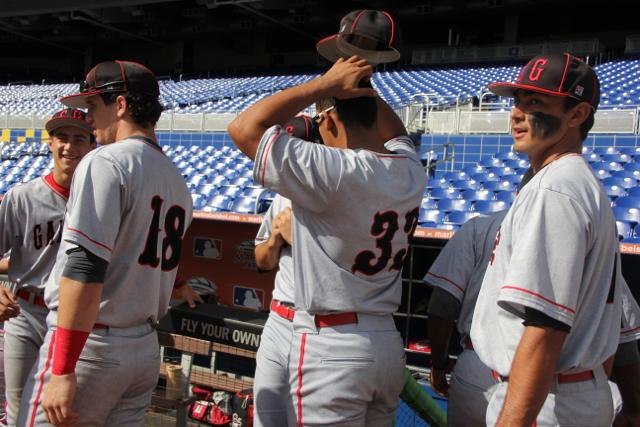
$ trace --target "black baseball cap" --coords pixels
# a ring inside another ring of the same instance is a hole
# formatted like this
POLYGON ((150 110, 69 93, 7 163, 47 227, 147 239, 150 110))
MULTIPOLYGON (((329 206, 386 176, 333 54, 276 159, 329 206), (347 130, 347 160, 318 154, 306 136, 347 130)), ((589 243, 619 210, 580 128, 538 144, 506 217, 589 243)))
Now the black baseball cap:
POLYGON ((160 95, 159 85, 155 76, 148 68, 136 62, 115 60, 102 62, 93 67, 86 76, 84 81, 80 83, 80 88, 79 93, 64 97, 60 100, 64 105, 75 108, 87 108, 86 99, 92 96, 103 93, 117 93, 126 92, 146 94, 157 97, 160 95))
POLYGON ((331 62, 335 62, 341 57, 346 59, 355 55, 363 58, 373 65, 394 62, 400 58, 400 53, 393 46, 397 39, 398 29, 391 15, 387 12, 375 10, 356 10, 347 14, 341 19, 338 33, 320 40, 316 46, 318 53, 331 62))
POLYGON ((284 125, 284 129, 292 136, 306 141, 318 143, 322 143, 322 139, 318 129, 317 123, 310 117, 306 115, 300 115, 291 119, 284 125))
POLYGON ((528 62, 526 66, 522 69, 516 81, 512 83, 499 82, 488 85, 488 89, 496 95, 508 97, 513 97, 515 92, 520 89, 543 93, 550 95, 568 97, 589 103, 595 111, 598 107, 600 98, 600 86, 598 78, 593 68, 578 58, 568 53, 560 54, 543 55, 537 56, 528 62))
POLYGON ((93 127, 87 122, 86 113, 80 110, 71 108, 66 108, 55 113, 45 124, 45 128, 50 135, 53 132, 57 129, 64 126, 72 126, 85 131, 92 135, 93 133, 93 127))

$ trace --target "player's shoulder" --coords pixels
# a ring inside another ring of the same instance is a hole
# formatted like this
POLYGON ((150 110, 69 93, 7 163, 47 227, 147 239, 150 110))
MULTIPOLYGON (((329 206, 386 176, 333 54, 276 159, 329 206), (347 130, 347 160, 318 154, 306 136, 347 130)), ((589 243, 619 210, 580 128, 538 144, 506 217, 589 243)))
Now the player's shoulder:
POLYGON ((4 199, 28 198, 33 196, 37 194, 38 190, 42 187, 46 185, 44 181, 44 177, 40 176, 29 181, 25 183, 16 184, 10 188, 8 192, 4 195, 4 199))
POLYGON ((523 193, 530 189, 537 190, 547 190, 552 193, 561 194, 573 198, 583 199, 586 190, 598 191, 601 186, 598 179, 594 175, 592 170, 584 158, 578 154, 571 154, 554 161, 539 171, 526 186, 523 193))

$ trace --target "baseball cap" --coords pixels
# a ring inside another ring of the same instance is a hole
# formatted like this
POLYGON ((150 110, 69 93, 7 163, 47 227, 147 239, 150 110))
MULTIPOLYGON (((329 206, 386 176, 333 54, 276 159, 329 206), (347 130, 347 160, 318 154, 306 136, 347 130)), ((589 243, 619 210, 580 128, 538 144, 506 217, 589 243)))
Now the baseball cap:
POLYGON ((372 65, 397 61, 400 57, 400 53, 392 45, 396 42, 398 30, 391 15, 387 12, 375 10, 356 10, 347 14, 341 19, 338 33, 320 40, 316 46, 318 53, 333 63, 341 57, 346 58, 356 55, 365 59, 372 65))
POLYGON ((103 93, 113 93, 128 92, 148 94, 157 97, 160 93, 156 77, 148 68, 136 62, 115 60, 102 62, 93 67, 86 76, 84 81, 80 83, 79 93, 64 97, 60 100, 64 105, 75 108, 87 108, 86 101, 88 97, 103 93))
POLYGON ((87 122, 86 113, 80 110, 72 108, 66 108, 55 113, 45 124, 45 128, 50 135, 53 132, 57 129, 64 126, 72 126, 80 129, 92 134, 93 132, 93 127, 87 122))
POLYGON ((284 125, 284 129, 292 136, 306 141, 322 143, 322 139, 319 132, 317 123, 310 117, 306 115, 300 115, 291 119, 284 125))
POLYGON ((578 58, 568 53, 560 54, 542 55, 534 57, 521 71, 516 81, 512 83, 501 82, 490 84, 488 89, 496 95, 508 97, 513 97, 516 90, 522 89, 557 96, 569 97, 589 103, 595 111, 598 107, 600 96, 600 86, 598 78, 594 70, 587 64, 578 58))

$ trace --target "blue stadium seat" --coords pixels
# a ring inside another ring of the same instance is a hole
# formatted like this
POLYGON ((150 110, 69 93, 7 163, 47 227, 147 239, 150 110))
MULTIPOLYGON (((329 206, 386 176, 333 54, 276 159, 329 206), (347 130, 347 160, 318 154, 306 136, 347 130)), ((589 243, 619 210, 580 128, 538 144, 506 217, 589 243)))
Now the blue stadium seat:
POLYGON ((516 187, 514 184, 508 181, 487 181, 483 183, 483 189, 494 191, 513 191, 516 187))
POLYGON ((627 192, 628 196, 640 198, 640 187, 636 186, 627 190, 627 192))
MULTIPOLYGON (((615 200, 620 197, 626 196, 627 194, 626 190, 622 187, 617 185, 604 185, 604 188, 605 192, 610 199, 615 200)), ((609 179, 611 178, 606 178, 609 179)))
POLYGON ((437 223, 432 221, 427 221, 423 223, 420 223, 420 227, 425 228, 435 228, 437 227, 437 223))
POLYGON ((626 197, 619 197, 615 202, 615 206, 618 207, 631 208, 640 209, 640 197, 634 197, 628 196, 626 197))
POLYGON ((613 171, 623 170, 624 168, 620 163, 614 162, 607 162, 601 161, 591 164, 591 165, 594 170, 605 170, 610 172, 613 171))
POLYGON ((238 196, 238 195, 242 193, 242 187, 234 185, 226 185, 221 187, 219 192, 217 193, 219 194, 227 196, 234 198, 238 196))
POLYGON ((206 207, 211 208, 216 211, 230 211, 233 203, 233 199, 231 197, 223 195, 216 195, 207 202, 206 207))
POLYGON ((624 170, 631 171, 640 171, 640 161, 634 161, 636 162, 631 162, 627 164, 624 166, 624 170))
POLYGON ((466 172, 448 172, 444 174, 443 178, 449 181, 462 180, 466 180, 469 178, 466 172))
POLYGON ((247 187, 249 188, 245 188, 242 192, 242 195, 246 197, 260 197, 265 190, 264 188, 260 187, 247 187))
POLYGON ((613 208, 614 215, 616 220, 621 221, 633 222, 637 224, 640 223, 640 209, 623 207, 614 206, 613 208))
POLYGON ((486 215, 508 209, 510 205, 510 203, 504 201, 496 200, 485 200, 483 201, 477 201, 474 206, 474 210, 479 213, 486 215))
POLYGON ((640 244, 640 237, 629 237, 631 238, 626 238, 622 240, 622 243, 633 244, 640 244))
POLYGON ((460 180, 455 180, 450 183, 451 187, 456 189, 463 190, 475 190, 479 189, 481 185, 478 181, 471 179, 462 179, 460 180))
POLYGON ((519 185, 522 179, 522 175, 518 174, 514 174, 512 175, 507 175, 502 177, 502 181, 510 182, 511 183, 517 186, 519 185))
POLYGON ((248 214, 256 214, 258 210, 258 201, 257 197, 249 197, 239 196, 233 201, 232 209, 234 212, 248 214))
POLYGON ((478 173, 482 173, 486 171, 486 168, 480 165, 474 165, 472 166, 468 166, 463 169, 464 172, 471 177, 473 175, 478 173))
POLYGON ((503 152, 499 152, 495 154, 494 155, 495 158, 502 160, 506 162, 508 160, 519 160, 519 154, 515 152, 511 151, 507 151, 503 152))
POLYGON ((437 200, 434 199, 429 197, 425 197, 424 199, 423 197, 420 207, 420 209, 427 210, 433 209, 437 209, 438 205, 437 200))
POLYGON ((469 211, 472 206, 472 202, 462 199, 446 199, 444 198, 439 200, 438 205, 438 209, 442 211, 448 211, 446 212, 455 211, 469 211))
MULTIPOLYGON (((629 189, 637 186, 637 182, 635 178, 628 178, 630 177, 621 178, 612 176, 602 180, 603 186, 616 186, 621 187, 625 189, 629 189)), ((617 171, 624 173, 628 171, 617 171)))
POLYGON ((601 159, 603 162, 607 162, 609 163, 613 162, 617 163, 624 164, 631 162, 633 160, 629 155, 625 154, 619 154, 621 153, 617 154, 605 154, 601 155, 601 159))
POLYGON ((596 147, 591 151, 600 155, 618 154, 619 150, 615 147, 596 147))
POLYGON ((600 169, 594 169, 594 172, 596 176, 597 177, 601 180, 611 176, 611 174, 608 170, 600 169))
POLYGON ((495 158, 485 158, 479 162, 479 165, 489 168, 490 167, 500 167, 504 166, 504 162, 502 160, 495 158))
POLYGON ((476 190, 471 189, 463 191, 461 195, 463 199, 470 201, 487 200, 494 200, 495 196, 495 192, 488 190, 476 190))
POLYGON ((635 157, 640 156, 640 147, 624 147, 619 149, 619 152, 625 154, 635 157))
POLYGON ((450 223, 461 225, 468 221, 470 219, 479 215, 479 213, 475 212, 454 211, 447 215, 447 222, 450 223))
POLYGON ((509 167, 513 169, 525 169, 529 167, 530 165, 529 161, 525 159, 511 159, 509 160, 505 160, 505 166, 509 167))
POLYGON ((418 221, 420 225, 427 222, 432 222, 439 223, 443 222, 445 217, 445 213, 437 209, 427 209, 429 210, 420 209, 418 221))
POLYGON ((633 237, 634 237, 633 232, 633 223, 632 223, 625 221, 616 221, 616 224, 619 240, 622 240, 626 238, 633 237))
MULTIPOLYGON (((460 224, 448 223, 441 223, 436 225, 434 228, 442 230, 447 230, 454 231, 460 228, 460 224)), ((454 212, 457 213, 463 213, 461 212, 454 212)))
POLYGON ((516 195, 517 194, 513 191, 499 191, 496 193, 496 199, 502 201, 512 204, 515 199, 516 195))
POLYGON ((462 193, 458 190, 450 188, 446 189, 442 188, 433 188, 429 194, 430 197, 436 199, 459 199, 462 193))
POLYGON ((637 182, 640 178, 640 174, 639 172, 625 169, 624 170, 611 172, 611 177, 620 178, 631 178, 636 180, 637 182))

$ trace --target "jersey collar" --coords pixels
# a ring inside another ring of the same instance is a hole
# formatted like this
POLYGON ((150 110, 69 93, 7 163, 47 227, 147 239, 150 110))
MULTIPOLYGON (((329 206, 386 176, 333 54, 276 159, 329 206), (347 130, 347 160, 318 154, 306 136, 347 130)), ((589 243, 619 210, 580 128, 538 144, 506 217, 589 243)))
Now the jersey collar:
POLYGON ((66 200, 68 200, 70 192, 70 189, 64 187, 60 185, 55 181, 53 172, 52 172, 43 177, 45 182, 53 191, 61 196, 66 200))

